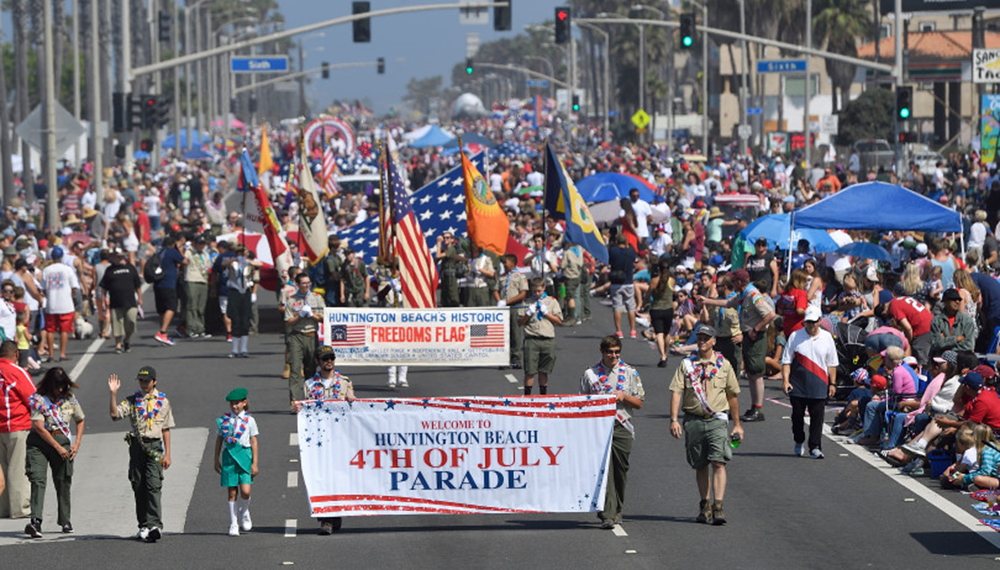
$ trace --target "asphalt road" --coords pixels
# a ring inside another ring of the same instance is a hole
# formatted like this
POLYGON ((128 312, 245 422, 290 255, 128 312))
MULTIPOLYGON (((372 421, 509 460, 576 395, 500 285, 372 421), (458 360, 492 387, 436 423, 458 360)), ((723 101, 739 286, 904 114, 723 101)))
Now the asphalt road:
MULTIPOLYGON (((250 360, 228 360, 225 339, 181 340, 172 348, 153 342, 154 316, 147 314, 130 354, 114 355, 111 342, 75 341, 69 345, 81 402, 88 415, 86 433, 76 469, 73 520, 78 533, 70 537, 55 533, 54 514, 46 515, 45 538, 31 541, 22 532, 24 521, 0 520, 0 558, 5 569, 41 563, 50 567, 175 568, 361 567, 384 568, 695 568, 708 566, 724 568, 936 568, 957 563, 964 568, 995 567, 1000 556, 1000 534, 975 522, 972 498, 953 491, 943 491, 932 481, 899 476, 861 450, 824 439, 825 461, 793 457, 787 407, 776 383, 769 384, 765 422, 746 425, 746 438, 730 465, 726 507, 729 524, 721 528, 695 524, 698 500, 693 472, 685 463, 682 443, 668 436, 668 384, 678 359, 665 370, 656 368, 656 353, 646 341, 625 341, 624 360, 639 366, 648 398, 635 417, 636 432, 623 524, 617 531, 600 530, 593 514, 348 517, 340 534, 322 538, 309 515, 294 442, 295 419, 287 410, 287 382, 280 378, 283 348, 279 335, 268 333, 250 338, 250 360), (165 478, 165 538, 154 546, 127 539, 134 527, 122 426, 107 417, 107 377, 112 372, 130 380, 144 363, 157 367, 160 387, 172 400, 177 424, 173 463, 165 478), (261 473, 253 486, 254 531, 237 538, 228 537, 227 501, 212 467, 214 418, 227 410, 223 396, 238 384, 249 388, 251 408, 260 426, 261 473)), ((512 384, 505 370, 445 368, 410 369, 409 389, 389 390, 384 370, 344 368, 360 397, 520 394, 520 373, 512 384)), ((595 303, 595 321, 558 331, 559 356, 549 392, 575 392, 583 367, 597 360, 599 339, 611 329, 610 308, 595 303)))

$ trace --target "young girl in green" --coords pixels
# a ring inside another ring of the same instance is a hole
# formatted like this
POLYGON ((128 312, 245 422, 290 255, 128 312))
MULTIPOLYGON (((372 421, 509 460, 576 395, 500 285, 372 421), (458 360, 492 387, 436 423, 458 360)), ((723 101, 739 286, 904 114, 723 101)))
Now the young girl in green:
POLYGON ((221 486, 228 488, 228 506, 230 518, 229 536, 239 536, 241 528, 244 532, 252 530, 252 523, 249 510, 252 479, 258 472, 258 461, 259 457, 257 439, 259 432, 254 418, 249 415, 247 397, 249 392, 244 388, 235 388, 226 397, 231 411, 217 419, 217 436, 215 448, 215 469, 221 476, 221 486))

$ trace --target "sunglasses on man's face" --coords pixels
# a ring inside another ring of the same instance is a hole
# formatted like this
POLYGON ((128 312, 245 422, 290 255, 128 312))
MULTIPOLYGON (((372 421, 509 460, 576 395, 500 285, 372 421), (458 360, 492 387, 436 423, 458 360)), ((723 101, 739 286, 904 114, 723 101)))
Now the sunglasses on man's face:
POLYGON ((328 362, 333 361, 335 360, 335 356, 326 356, 319 359, 323 362, 328 362))

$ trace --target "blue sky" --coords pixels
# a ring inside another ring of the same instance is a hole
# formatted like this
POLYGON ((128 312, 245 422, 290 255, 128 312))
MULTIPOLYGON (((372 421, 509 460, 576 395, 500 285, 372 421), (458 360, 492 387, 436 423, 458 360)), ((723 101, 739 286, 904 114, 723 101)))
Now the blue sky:
MULTIPOLYGON (((306 68, 319 67, 325 60, 330 63, 364 61, 384 57, 387 62, 385 75, 378 75, 374 67, 333 70, 330 79, 315 78, 308 91, 311 103, 323 107, 334 99, 370 98, 377 113, 386 112, 391 105, 399 105, 410 79, 442 75, 448 85, 452 66, 465 58, 466 33, 479 33, 483 43, 502 37, 510 37, 523 32, 525 25, 551 20, 556 6, 567 4, 564 0, 513 0, 511 32, 494 32, 491 11, 489 25, 460 25, 458 10, 442 10, 380 17, 371 20, 372 40, 369 44, 353 44, 351 25, 343 25, 325 29, 323 37, 308 37, 304 40, 306 68)), ((278 0, 289 29, 350 14, 351 1, 321 2, 305 0, 278 0)), ((435 0, 370 0, 372 10, 434 3, 435 0)), ((458 0, 436 0, 440 3, 450 3, 458 0)))

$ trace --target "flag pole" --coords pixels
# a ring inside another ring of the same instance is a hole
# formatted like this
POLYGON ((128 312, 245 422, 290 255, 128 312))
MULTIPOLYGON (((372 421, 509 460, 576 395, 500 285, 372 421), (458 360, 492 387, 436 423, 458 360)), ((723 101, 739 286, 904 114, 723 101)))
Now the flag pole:
MULTIPOLYGON (((245 214, 246 204, 246 197, 249 190, 248 188, 244 188, 241 206, 241 215, 243 219, 242 230, 243 241, 244 246, 246 242, 246 218, 245 214)), ((247 141, 244 137, 243 152, 247 154, 247 141)), ((241 158, 241 177, 245 177, 242 170, 245 166, 241 158)))
MULTIPOLYGON (((549 143, 547 138, 544 147, 544 164, 546 180, 543 185, 542 218, 542 232, 543 236, 542 257, 542 268, 541 277, 544 285, 547 261, 546 253, 548 232, 546 220, 546 210, 548 189, 549 183, 548 179, 549 169, 549 143)), ((555 287, 553 283, 553 293, 555 293, 555 287)), ((536 108, 536 114, 539 112, 536 108)))
MULTIPOLYGON (((303 212, 304 206, 299 188, 295 188, 295 196, 298 203, 298 222, 297 243, 300 259, 303 251, 303 212)), ((299 184, 301 187, 304 167, 303 160, 305 159, 306 147, 306 143, 304 135, 304 130, 300 122, 300 133, 299 166, 298 170, 299 184)), ((311 171, 306 174, 311 176, 311 171)))

